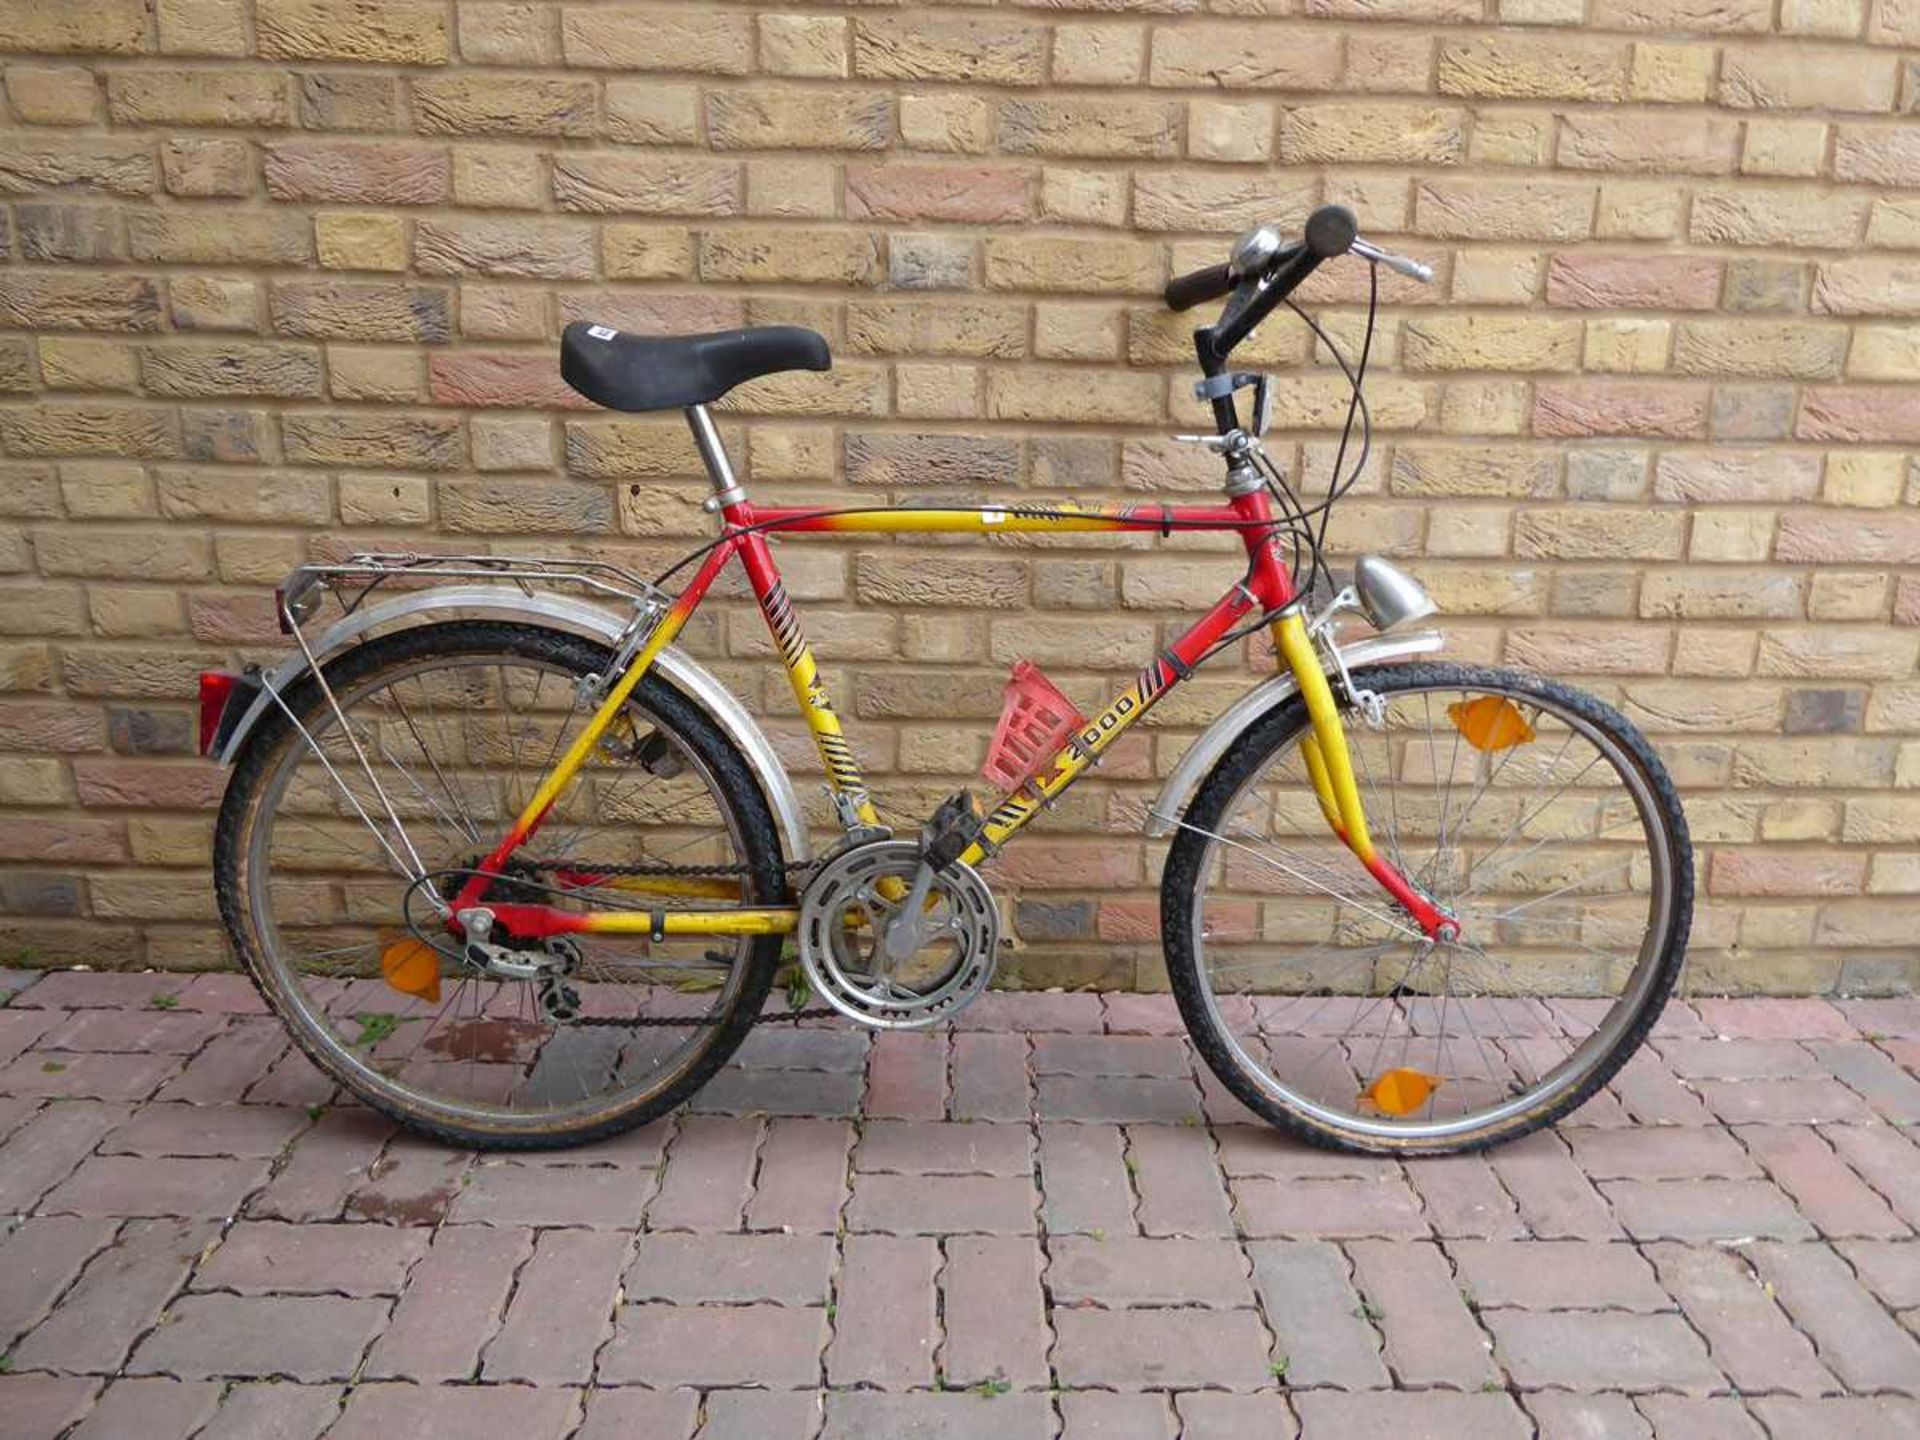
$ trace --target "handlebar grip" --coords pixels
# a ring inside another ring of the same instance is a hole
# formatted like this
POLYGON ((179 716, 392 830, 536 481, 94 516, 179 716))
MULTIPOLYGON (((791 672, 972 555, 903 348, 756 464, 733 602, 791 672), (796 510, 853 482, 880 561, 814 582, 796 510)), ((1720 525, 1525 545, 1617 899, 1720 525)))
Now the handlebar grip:
POLYGON ((1351 210, 1339 205, 1327 205, 1315 210, 1307 221, 1305 229, 1306 245, 1321 261, 1347 254, 1358 235, 1357 221, 1351 210))
POLYGON ((1174 311, 1184 311, 1228 294, 1233 290, 1235 282, 1230 265, 1223 263, 1173 278, 1163 292, 1166 305, 1174 311))

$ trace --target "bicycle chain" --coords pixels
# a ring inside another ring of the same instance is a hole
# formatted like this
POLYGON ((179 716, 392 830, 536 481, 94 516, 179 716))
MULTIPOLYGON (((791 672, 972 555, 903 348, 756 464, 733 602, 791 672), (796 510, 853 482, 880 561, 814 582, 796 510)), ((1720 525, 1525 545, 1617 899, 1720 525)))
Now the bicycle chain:
MULTIPOLYGON (((563 870, 606 875, 650 875, 665 878, 723 878, 750 874, 754 867, 746 865, 698 865, 651 861, 602 863, 527 857, 516 863, 537 874, 563 870)), ((688 1027, 700 1024, 703 1017, 613 1017, 581 1016, 567 1022, 571 1026, 586 1028, 655 1028, 688 1027)), ((761 1021, 771 1020, 796 1023, 806 1020, 840 1018, 837 1010, 824 1006, 797 1010, 784 1015, 760 1016, 761 1021)), ((815 861, 792 861, 780 867, 789 875, 813 869, 815 861)))

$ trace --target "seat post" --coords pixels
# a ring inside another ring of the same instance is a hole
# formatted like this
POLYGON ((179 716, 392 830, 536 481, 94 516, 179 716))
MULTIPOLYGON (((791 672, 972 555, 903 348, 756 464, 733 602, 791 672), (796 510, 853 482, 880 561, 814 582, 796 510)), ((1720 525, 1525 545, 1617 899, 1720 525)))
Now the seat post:
POLYGON ((707 508, 717 510, 746 499, 745 491, 738 482, 718 431, 705 404, 687 406, 685 413, 697 447, 707 471, 715 493, 707 508))

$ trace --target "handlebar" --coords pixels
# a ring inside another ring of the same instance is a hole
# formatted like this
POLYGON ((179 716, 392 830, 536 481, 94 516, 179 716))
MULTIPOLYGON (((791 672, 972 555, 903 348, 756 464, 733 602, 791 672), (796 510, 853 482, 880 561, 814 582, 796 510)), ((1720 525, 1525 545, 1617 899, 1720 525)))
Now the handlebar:
MULTIPOLYGON (((1346 207, 1331 205, 1316 209, 1306 222, 1303 241, 1261 254, 1266 263, 1257 270, 1239 271, 1233 262, 1210 266, 1172 279, 1163 292, 1166 305, 1179 312, 1231 294, 1244 281, 1262 282, 1258 297, 1259 318, 1263 318, 1324 261, 1351 252, 1423 283, 1432 280, 1432 268, 1413 259, 1388 253, 1358 237, 1355 217, 1346 207)), ((1221 330, 1239 330, 1233 320, 1223 320, 1221 330)), ((1235 247, 1237 257, 1246 245, 1235 247)), ((1251 302, 1242 315, 1252 311, 1251 302)), ((1233 339, 1244 338, 1244 330, 1233 339)))

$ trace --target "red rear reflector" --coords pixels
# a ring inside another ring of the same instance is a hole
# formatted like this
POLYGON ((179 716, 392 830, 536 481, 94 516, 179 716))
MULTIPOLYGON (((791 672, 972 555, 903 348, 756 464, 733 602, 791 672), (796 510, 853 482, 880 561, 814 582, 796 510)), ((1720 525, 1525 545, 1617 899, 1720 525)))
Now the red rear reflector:
POLYGON ((209 755, 217 734, 227 704, 238 682, 239 677, 221 672, 203 672, 199 678, 199 753, 203 756, 209 755))

